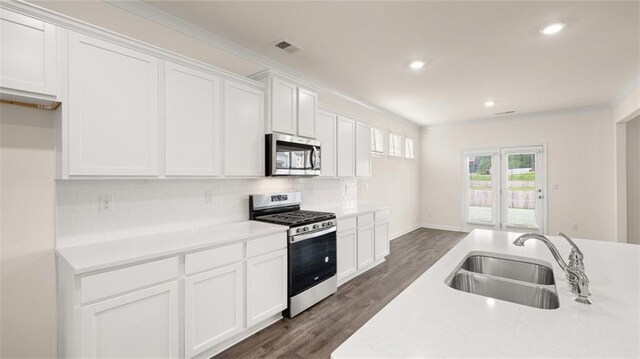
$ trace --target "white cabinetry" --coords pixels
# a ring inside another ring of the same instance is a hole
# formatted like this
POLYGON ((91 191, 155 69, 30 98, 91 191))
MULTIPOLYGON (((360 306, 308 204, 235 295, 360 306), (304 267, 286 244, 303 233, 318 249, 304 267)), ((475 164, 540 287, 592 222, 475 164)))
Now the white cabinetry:
POLYGON ((337 170, 337 176, 342 177, 353 177, 355 174, 355 120, 350 119, 339 115, 337 122, 337 170))
POLYGON ((321 172, 320 176, 327 177, 336 177, 336 115, 330 112, 320 111, 318 114, 316 125, 317 135, 317 139, 321 141, 321 172))
POLYGON ((244 278, 243 263, 240 261, 234 264, 187 277, 185 283, 185 357, 190 358, 218 344, 243 330, 244 296, 244 278))
POLYGON ((348 279, 357 272, 357 235, 354 222, 354 226, 347 225, 345 221, 338 221, 337 231, 337 278, 339 283, 348 279))
POLYGON ((317 91, 299 83, 295 80, 281 74, 275 73, 270 70, 264 70, 249 77, 255 80, 260 81, 266 84, 269 92, 268 97, 268 110, 267 126, 266 130, 269 132, 276 132, 316 139, 317 134, 316 131, 316 125, 318 109, 318 96, 317 91))
POLYGON ((260 177, 264 176, 264 92, 260 89, 225 81, 224 92, 224 116, 223 120, 224 146, 224 176, 253 176, 260 177))
POLYGON ((371 160, 370 143, 371 139, 370 126, 361 122, 356 122, 355 141, 355 175, 358 177, 369 177, 371 174, 371 160))
POLYGON ((2 47, 0 54, 0 98, 5 100, 46 105, 57 98, 58 92, 57 30, 55 26, 33 18, 4 9, 0 9, 0 43, 2 47))
POLYGON ((374 262, 374 235, 373 214, 367 214, 369 215, 358 216, 357 246, 358 271, 366 268, 374 262))
POLYGON ((68 102, 69 124, 69 175, 94 176, 158 176, 158 89, 158 60, 152 56, 112 43, 76 33, 69 33, 69 97, 68 102))
POLYGON ((179 358, 179 312, 178 281, 173 281, 168 283, 145 289, 82 307, 81 311, 81 357, 86 358, 147 357, 160 358, 179 358))
POLYGON ((380 260, 390 253, 389 242, 389 220, 388 222, 389 214, 389 210, 384 210, 375 212, 375 228, 374 232, 375 244, 375 248, 374 252, 376 261, 380 260))
POLYGON ((210 74, 173 63, 165 63, 165 102, 165 172, 167 176, 220 176, 221 146, 221 125, 220 121, 221 113, 221 80, 217 77, 210 74))
POLYGON ((282 311, 287 308, 287 249, 282 249, 277 251, 253 258, 247 259, 247 326, 252 326, 282 311))

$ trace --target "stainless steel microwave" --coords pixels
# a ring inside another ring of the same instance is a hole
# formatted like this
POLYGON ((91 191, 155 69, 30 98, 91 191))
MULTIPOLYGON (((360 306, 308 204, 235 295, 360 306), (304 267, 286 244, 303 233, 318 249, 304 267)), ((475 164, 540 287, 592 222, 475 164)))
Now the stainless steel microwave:
POLYGON ((321 142, 317 140, 309 139, 287 135, 274 133, 267 134, 265 143, 266 147, 266 176, 316 176, 320 174, 321 170, 321 142))

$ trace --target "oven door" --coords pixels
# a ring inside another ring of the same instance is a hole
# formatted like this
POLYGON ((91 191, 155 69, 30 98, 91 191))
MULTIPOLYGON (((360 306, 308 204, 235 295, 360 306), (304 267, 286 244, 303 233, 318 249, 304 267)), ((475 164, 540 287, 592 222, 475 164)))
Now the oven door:
POLYGON ((289 237, 288 253, 289 273, 288 283, 289 297, 292 297, 334 276, 337 271, 336 265, 337 261, 336 254, 336 226, 314 232, 289 237))
POLYGON ((292 136, 273 133, 266 135, 266 176, 285 176, 289 175, 298 176, 315 176, 319 175, 321 170, 320 155, 321 150, 319 141, 292 136))

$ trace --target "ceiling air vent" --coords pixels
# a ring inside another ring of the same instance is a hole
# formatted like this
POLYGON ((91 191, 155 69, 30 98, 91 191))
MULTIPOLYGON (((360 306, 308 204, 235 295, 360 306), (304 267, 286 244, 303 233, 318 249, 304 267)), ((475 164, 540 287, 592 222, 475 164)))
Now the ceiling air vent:
POLYGON ((302 49, 301 48, 285 40, 280 40, 273 44, 277 47, 290 53, 293 53, 298 51, 302 49))
POLYGON ((512 114, 516 112, 515 110, 510 110, 512 111, 499 112, 494 114, 494 115, 499 116, 512 114))

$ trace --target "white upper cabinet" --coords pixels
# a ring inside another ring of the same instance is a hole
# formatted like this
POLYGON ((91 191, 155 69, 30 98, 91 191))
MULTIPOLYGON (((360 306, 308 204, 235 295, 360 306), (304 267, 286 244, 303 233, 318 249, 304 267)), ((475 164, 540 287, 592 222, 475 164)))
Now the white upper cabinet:
POLYGON ((47 95, 56 98, 58 90, 58 68, 56 27, 42 21, 0 8, 0 43, 2 47, 0 54, 0 87, 2 88, 3 98, 12 99, 4 95, 5 93, 18 94, 22 91, 32 93, 23 95, 30 96, 34 94, 47 95))
POLYGON ((272 131, 295 135, 297 134, 297 86, 286 81, 274 78, 271 82, 271 119, 272 131))
POLYGON ((356 121, 345 117, 339 116, 337 122, 337 175, 340 177, 353 177, 355 174, 355 141, 356 121))
POLYGON ((213 75, 171 63, 165 63, 165 159, 166 167, 165 172, 167 176, 220 176, 221 146, 221 80, 213 75))
POLYGON ((320 176, 327 177, 336 177, 336 115, 329 112, 321 111, 318 114, 316 126, 317 135, 317 139, 321 141, 321 172, 320 176))
POLYGON ((290 77, 275 73, 270 70, 265 70, 248 77, 255 80, 260 81, 267 85, 269 93, 269 111, 266 128, 267 132, 275 132, 316 139, 316 122, 318 114, 318 95, 316 91, 306 86, 302 86, 290 77))
POLYGON ((76 33, 69 33, 69 93, 68 100, 69 122, 69 175, 128 176, 158 176, 158 127, 159 123, 158 108, 158 61, 155 57, 109 42, 76 33))
POLYGON ((355 147, 355 173, 357 177, 369 177, 371 174, 371 160, 370 143, 371 129, 369 125, 361 122, 356 122, 355 147))
POLYGON ((318 106, 318 97, 317 93, 300 87, 299 86, 297 94, 298 103, 297 107, 298 111, 298 135, 303 137, 316 138, 316 133, 318 106))
POLYGON ((224 147, 224 176, 251 176, 264 177, 264 139, 264 91, 255 88, 226 81, 224 88, 224 114, 223 119, 224 147))

